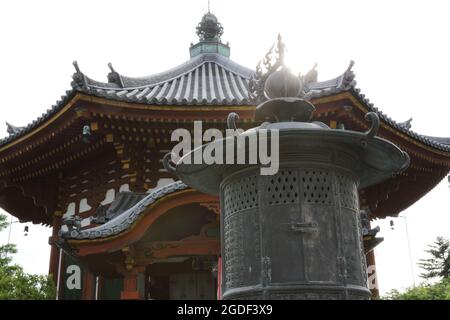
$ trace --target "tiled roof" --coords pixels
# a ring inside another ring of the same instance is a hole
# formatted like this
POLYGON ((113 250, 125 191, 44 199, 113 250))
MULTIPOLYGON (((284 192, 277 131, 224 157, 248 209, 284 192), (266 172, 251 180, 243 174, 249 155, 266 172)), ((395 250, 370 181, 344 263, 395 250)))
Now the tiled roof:
MULTIPOLYGON (((135 78, 121 75, 109 64, 111 71, 108 75, 108 82, 102 82, 96 81, 86 76, 74 62, 76 71, 73 77, 72 88, 54 105, 33 122, 24 127, 8 126, 10 135, 0 141, 0 146, 4 145, 29 132, 44 122, 58 111, 78 92, 113 100, 153 105, 256 105, 249 92, 249 82, 255 72, 238 64, 225 56, 215 53, 204 53, 196 56, 179 66, 167 71, 146 77, 135 78)), ((396 129, 425 144, 444 151, 450 151, 450 144, 446 138, 438 138, 420 135, 410 129, 410 123, 397 123, 372 105, 356 87, 355 75, 352 70, 353 61, 347 70, 339 76, 333 79, 325 81, 308 81, 305 85, 305 99, 311 99, 327 96, 346 91, 352 91, 369 110, 378 113, 381 119, 396 129)))
POLYGON ((361 92, 360 88, 352 88, 351 90, 358 98, 363 104, 367 106, 368 110, 375 112, 379 115, 380 119, 392 127, 414 139, 423 143, 426 145, 431 146, 439 150, 448 152, 450 149, 450 138, 433 137, 419 134, 414 131, 410 129, 411 127, 410 123, 407 124, 403 123, 399 123, 392 119, 376 107, 361 92))
POLYGON ((114 218, 126 210, 134 206, 145 197, 148 195, 146 193, 126 192, 120 192, 115 198, 113 202, 107 205, 101 205, 97 208, 96 213, 92 218, 92 221, 96 223, 104 223, 114 218))
POLYGON ((171 70, 147 77, 137 78, 126 77, 118 74, 113 68, 108 76, 109 83, 101 83, 93 80, 79 73, 74 75, 74 81, 71 85, 77 90, 103 97, 133 102, 149 104, 188 105, 239 105, 251 103, 248 96, 248 83, 253 71, 242 66, 225 57, 218 54, 202 54, 171 70))
POLYGON ((65 239, 75 239, 79 240, 86 239, 92 239, 109 237, 120 233, 129 228, 139 217, 145 210, 148 207, 159 199, 169 194, 186 189, 189 187, 181 181, 177 181, 170 184, 152 191, 138 202, 128 209, 124 210, 116 210, 115 215, 112 219, 99 226, 82 230, 76 228, 70 229, 65 225, 68 231, 64 231, 61 227, 60 236, 65 239))
MULTIPOLYGON (((76 90, 68 90, 65 95, 61 96, 61 99, 59 100, 36 119, 27 125, 22 127, 15 127, 15 130, 8 130, 9 135, 1 139, 0 140, 0 147, 14 140, 31 131, 36 128, 42 124, 48 119, 50 118, 66 105, 72 98, 76 94, 76 90)), ((8 129, 9 129, 11 125, 7 124, 8 129)))

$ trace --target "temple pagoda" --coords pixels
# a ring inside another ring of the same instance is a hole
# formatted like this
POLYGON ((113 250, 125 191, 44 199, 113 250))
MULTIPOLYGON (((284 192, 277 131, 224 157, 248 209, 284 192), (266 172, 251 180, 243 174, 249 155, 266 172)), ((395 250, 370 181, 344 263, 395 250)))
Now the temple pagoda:
MULTIPOLYGON (((110 63, 106 82, 96 81, 87 76, 76 63, 70 90, 38 119, 23 127, 8 125, 8 136, 0 141, 0 207, 20 220, 50 226, 53 231, 49 241, 51 252, 49 272, 54 277, 60 299, 215 299, 220 293, 220 206, 218 198, 190 188, 165 169, 161 160, 176 144, 170 140, 172 131, 179 128, 194 129, 193 122, 201 119, 204 129, 215 128, 225 131, 227 115, 234 110, 240 114, 239 125, 244 129, 254 127, 254 108, 265 98, 262 92, 264 81, 282 59, 283 45, 280 38, 255 70, 243 66, 230 59, 230 46, 221 42, 223 30, 215 15, 207 12, 196 29, 200 42, 189 46, 190 59, 173 69, 145 77, 130 77, 117 72, 110 63)), ((370 226, 370 220, 397 215, 429 192, 448 174, 450 167, 450 138, 440 138, 421 135, 411 129, 411 121, 401 123, 393 120, 373 105, 356 86, 355 75, 351 61, 348 68, 334 79, 319 81, 315 68, 300 77, 303 84, 303 95, 316 106, 313 120, 321 121, 333 129, 368 130, 371 125, 363 119, 367 112, 376 112, 381 120, 378 136, 394 143, 409 155, 410 165, 407 169, 374 186, 359 190, 359 199, 348 198, 345 204, 360 214, 367 265, 375 265, 373 249, 383 239, 376 237, 377 229, 370 226)))

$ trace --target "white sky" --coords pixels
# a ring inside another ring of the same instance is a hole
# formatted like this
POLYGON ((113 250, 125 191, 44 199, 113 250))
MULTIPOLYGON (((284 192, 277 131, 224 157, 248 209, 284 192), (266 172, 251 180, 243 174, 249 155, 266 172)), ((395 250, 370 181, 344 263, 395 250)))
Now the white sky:
MULTIPOLYGON (((375 105, 397 121, 404 121, 413 116, 413 129, 423 134, 439 136, 449 136, 450 103, 447 96, 450 76, 449 13, 450 1, 263 1, 211 0, 211 11, 217 15, 225 30, 222 40, 230 42, 232 59, 252 69, 281 33, 288 48, 289 60, 294 70, 306 72, 317 61, 320 81, 340 75, 352 59, 356 62, 354 69, 357 75, 358 86, 375 105)), ((72 60, 78 60, 81 70, 94 79, 105 81, 108 72, 107 63, 111 61, 118 72, 132 76, 148 75, 174 67, 189 58, 188 49, 190 42, 196 42, 195 27, 207 9, 207 0, 121 1, 48 1, 0 1, 0 136, 6 135, 5 121, 24 126, 36 118, 54 103, 69 88, 73 71, 72 60)), ((416 282, 420 282, 416 261, 423 256, 423 249, 439 235, 450 237, 449 184, 444 180, 430 193, 406 211, 416 282)), ((382 292, 411 285, 413 280, 410 264, 404 220, 397 217, 394 230, 390 229, 388 220, 378 222, 385 240, 376 250, 379 285, 382 292)), ((13 223, 11 241, 18 244, 19 252, 14 261, 23 265, 28 272, 44 273, 48 271, 50 229, 31 224, 29 237, 22 236, 23 225, 13 223)), ((0 232, 0 243, 6 243, 9 232, 0 232)))

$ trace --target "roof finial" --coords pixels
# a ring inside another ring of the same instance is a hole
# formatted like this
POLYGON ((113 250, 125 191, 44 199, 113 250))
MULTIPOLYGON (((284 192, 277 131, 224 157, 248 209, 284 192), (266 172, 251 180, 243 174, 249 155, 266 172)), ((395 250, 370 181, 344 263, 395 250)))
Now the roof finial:
POLYGON ((208 8, 208 13, 203 16, 201 21, 196 28, 196 32, 200 39, 200 41, 211 42, 220 42, 220 39, 223 33, 223 28, 215 15, 209 12, 208 8))
POLYGON ((318 73, 316 69, 318 64, 316 63, 315 63, 312 69, 306 73, 303 77, 303 82, 306 84, 317 82, 318 77, 318 73))
POLYGON ((355 87, 356 83, 355 78, 355 74, 352 70, 352 66, 353 67, 355 63, 352 59, 347 69, 341 77, 341 82, 339 86, 342 89, 353 87, 355 87))
POLYGON ((111 61, 110 63, 109 61, 108 66, 111 71, 112 72, 116 72, 113 67, 111 61))
POLYGON ((196 28, 196 32, 199 38, 199 42, 193 46, 191 43, 190 50, 190 54, 191 58, 199 55, 204 53, 211 54, 215 53, 219 54, 228 58, 230 55, 230 49, 228 43, 224 45, 221 41, 221 37, 223 33, 223 27, 214 14, 210 12, 210 1, 208 0, 208 12, 203 15, 201 20, 198 24, 196 28))
POLYGON ((24 127, 15 126, 10 124, 11 123, 6 122, 7 129, 7 133, 10 135, 11 135, 15 134, 20 133, 21 129, 22 131, 24 127))
POLYGON ((399 126, 400 126, 408 130, 411 129, 412 125, 411 123, 413 119, 412 116, 411 118, 404 122, 400 123, 399 122, 399 126))
POLYGON ((72 62, 76 72, 74 73, 72 77, 74 81, 72 83, 72 87, 80 87, 87 88, 87 81, 85 76, 80 69, 78 64, 76 60, 72 62))
POLYGON ((77 60, 73 61, 73 65, 76 71, 76 73, 82 73, 80 69, 77 61, 75 61, 77 60))
POLYGON ((111 62, 110 63, 109 61, 108 66, 111 71, 111 72, 107 74, 109 75, 107 76, 109 84, 110 83, 114 83, 123 88, 124 86, 121 75, 115 70, 111 62))

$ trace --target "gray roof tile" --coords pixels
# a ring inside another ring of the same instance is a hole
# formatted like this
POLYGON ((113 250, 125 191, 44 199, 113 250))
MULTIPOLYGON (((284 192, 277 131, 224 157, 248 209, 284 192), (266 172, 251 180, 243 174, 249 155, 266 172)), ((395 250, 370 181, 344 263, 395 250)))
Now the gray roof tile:
MULTIPOLYGON (((9 136, 0 140, 0 146, 4 145, 28 132, 56 113, 78 92, 120 101, 136 102, 146 104, 177 105, 252 105, 256 104, 249 94, 249 82, 255 72, 236 63, 228 58, 218 54, 200 54, 179 66, 164 72, 146 77, 134 78, 121 75, 115 71, 111 71, 108 76, 109 82, 105 83, 93 80, 83 74, 75 63, 77 72, 73 75, 72 90, 67 91, 55 105, 40 117, 28 125, 11 131, 9 136)), ((424 143, 443 151, 450 151, 450 145, 447 138, 426 137, 418 134, 408 128, 401 123, 397 123, 375 107, 356 86, 355 75, 351 69, 353 63, 352 61, 346 71, 341 75, 331 80, 307 83, 305 98, 309 99, 327 96, 346 91, 351 91, 371 111, 377 112, 382 120, 395 128, 424 143)))
POLYGON ((111 220, 105 219, 105 223, 95 227, 82 230, 78 229, 67 230, 67 231, 60 230, 60 236, 65 239, 91 239, 107 237, 118 234, 129 228, 147 208, 158 200, 165 196, 175 192, 187 189, 187 185, 180 181, 178 181, 152 191, 139 200, 140 193, 133 197, 132 193, 120 201, 117 202, 117 205, 113 203, 118 208, 110 208, 105 210, 111 210, 111 220), (131 195, 133 202, 128 201, 131 195))

